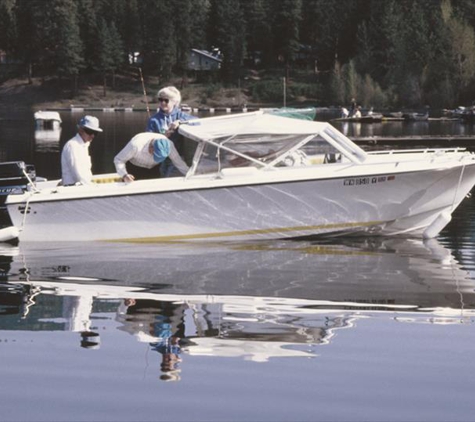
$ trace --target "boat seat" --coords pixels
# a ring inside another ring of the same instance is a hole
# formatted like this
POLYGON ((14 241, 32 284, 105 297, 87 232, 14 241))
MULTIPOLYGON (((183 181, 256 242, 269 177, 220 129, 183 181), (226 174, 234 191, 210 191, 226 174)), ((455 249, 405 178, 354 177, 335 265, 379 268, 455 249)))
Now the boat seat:
POLYGON ((283 165, 289 167, 300 166, 304 166, 312 164, 312 163, 308 156, 304 151, 300 150, 297 150, 286 156, 284 160, 282 161, 283 165))
POLYGON ((332 153, 326 153, 324 159, 324 164, 333 163, 335 163, 341 161, 341 156, 340 154, 332 153))

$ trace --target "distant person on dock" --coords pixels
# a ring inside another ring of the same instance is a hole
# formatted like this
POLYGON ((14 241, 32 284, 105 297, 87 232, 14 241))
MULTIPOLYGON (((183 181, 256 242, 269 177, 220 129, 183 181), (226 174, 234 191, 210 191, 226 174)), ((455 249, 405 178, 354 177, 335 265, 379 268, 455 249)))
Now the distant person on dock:
POLYGON ((62 186, 72 186, 78 184, 86 185, 91 183, 92 179, 92 167, 91 158, 89 154, 89 148, 90 144, 97 134, 103 131, 99 126, 99 120, 93 116, 86 115, 79 120, 78 127, 78 131, 76 135, 66 143, 62 150, 61 159, 62 181, 62 186))
MULTIPOLYGON (((163 135, 147 132, 135 135, 114 158, 114 162, 117 172, 124 182, 130 182, 141 179, 152 179, 160 177, 159 164, 164 162, 168 158, 171 160, 173 167, 181 173, 185 175, 189 168, 177 151, 173 143, 168 138, 163 135)), ((162 177, 168 177, 176 174, 171 173, 166 175, 162 174, 162 177)))
MULTIPOLYGON (((148 119, 146 131, 163 134, 173 142, 179 154, 183 155, 183 150, 182 140, 177 130, 181 122, 187 121, 196 118, 196 117, 184 112, 180 109, 181 97, 180 91, 175 86, 170 86, 162 88, 158 91, 157 96, 159 107, 159 111, 148 119)), ((169 176, 174 170, 173 166, 170 162, 170 160, 166 160, 161 166, 161 172, 163 176, 169 176)))
POLYGON ((357 103, 354 97, 353 99, 352 97, 349 112, 349 117, 354 117, 355 113, 357 112, 357 103))

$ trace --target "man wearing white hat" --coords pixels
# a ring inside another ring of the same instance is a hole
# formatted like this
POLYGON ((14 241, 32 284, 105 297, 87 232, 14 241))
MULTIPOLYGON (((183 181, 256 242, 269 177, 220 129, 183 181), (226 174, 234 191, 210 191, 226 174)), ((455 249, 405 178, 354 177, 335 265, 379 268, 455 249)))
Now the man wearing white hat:
POLYGON ((90 184, 92 179, 92 167, 91 158, 89 154, 89 145, 97 133, 102 132, 102 130, 99 126, 99 120, 93 116, 86 115, 82 117, 78 124, 78 133, 66 143, 62 151, 61 157, 62 179, 63 186, 70 186, 78 184, 90 184))

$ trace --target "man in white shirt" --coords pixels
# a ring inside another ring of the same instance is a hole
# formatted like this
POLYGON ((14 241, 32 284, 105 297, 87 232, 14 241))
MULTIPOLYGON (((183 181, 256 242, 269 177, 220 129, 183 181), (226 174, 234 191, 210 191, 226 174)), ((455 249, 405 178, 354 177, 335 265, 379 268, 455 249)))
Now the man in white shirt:
POLYGON ((65 186, 72 186, 78 184, 86 185, 91 184, 92 178, 92 167, 91 158, 89 154, 89 145, 97 133, 102 132, 102 130, 99 126, 99 120, 93 116, 86 115, 82 117, 78 124, 78 133, 66 143, 62 151, 61 157, 62 183, 65 186))
POLYGON ((157 166, 169 157, 173 164, 181 174, 186 174, 189 169, 188 165, 184 161, 178 153, 173 143, 163 135, 150 132, 140 133, 133 137, 121 151, 114 157, 114 162, 117 172, 125 182, 131 182, 137 179, 146 179, 159 178, 160 176, 157 166), (126 167, 127 162, 128 170, 126 167))

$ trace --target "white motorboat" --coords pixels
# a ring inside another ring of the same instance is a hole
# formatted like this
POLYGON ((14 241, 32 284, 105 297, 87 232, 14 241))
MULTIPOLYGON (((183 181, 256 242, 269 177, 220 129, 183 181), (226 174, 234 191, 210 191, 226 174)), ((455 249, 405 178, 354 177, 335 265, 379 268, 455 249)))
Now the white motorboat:
POLYGON ((451 214, 475 185, 475 155, 462 148, 438 148, 366 152, 328 123, 293 119, 259 111, 252 113, 205 118, 180 125, 180 134, 198 143, 192 164, 186 176, 124 183, 113 174, 96 176, 93 186, 58 187, 58 181, 32 181, 21 192, 11 191, 5 203, 14 228, 21 241, 59 241, 63 240, 96 241, 102 240, 143 242, 266 239, 348 234, 397 235, 431 238, 436 236, 451 219, 451 214))
POLYGON ((54 111, 38 111, 34 113, 35 127, 35 131, 34 136, 37 143, 37 150, 45 150, 52 149, 52 142, 55 146, 59 142, 61 135, 61 127, 62 121, 59 113, 54 111))

